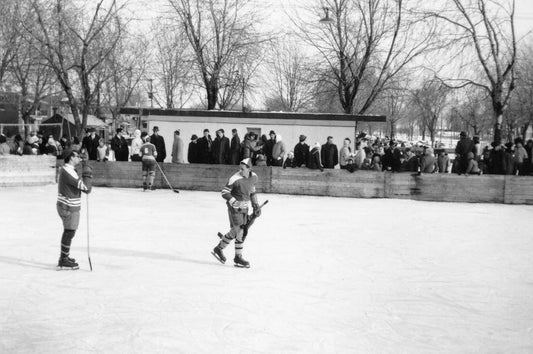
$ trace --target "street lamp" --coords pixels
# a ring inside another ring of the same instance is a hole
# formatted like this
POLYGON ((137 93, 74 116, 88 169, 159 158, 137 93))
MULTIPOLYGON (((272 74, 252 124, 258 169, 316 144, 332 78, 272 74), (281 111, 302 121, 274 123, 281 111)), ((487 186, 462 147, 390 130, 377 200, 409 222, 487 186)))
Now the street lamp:
POLYGON ((323 9, 325 13, 325 17, 319 20, 321 21, 318 22, 325 24, 331 24, 335 21, 333 19, 329 17, 329 10, 331 10, 327 7, 323 7, 323 9))

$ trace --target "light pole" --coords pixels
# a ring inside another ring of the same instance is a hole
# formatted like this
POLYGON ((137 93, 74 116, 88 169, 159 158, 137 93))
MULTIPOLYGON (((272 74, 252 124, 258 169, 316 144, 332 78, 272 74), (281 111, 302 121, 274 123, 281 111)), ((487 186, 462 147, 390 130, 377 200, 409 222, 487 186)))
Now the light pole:
POLYGON ((151 104, 151 108, 153 108, 153 80, 154 79, 150 78, 148 80, 150 83, 150 91, 148 93, 148 97, 150 100, 151 104))

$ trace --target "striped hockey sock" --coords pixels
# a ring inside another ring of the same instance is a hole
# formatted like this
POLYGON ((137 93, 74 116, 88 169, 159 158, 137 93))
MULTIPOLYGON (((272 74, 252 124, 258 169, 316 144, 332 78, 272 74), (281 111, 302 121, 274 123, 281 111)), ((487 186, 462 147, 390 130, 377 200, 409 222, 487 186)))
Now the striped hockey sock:
POLYGON ((72 240, 75 234, 75 230, 69 230, 65 229, 62 235, 61 244, 61 252, 60 256, 61 258, 68 257, 72 240))

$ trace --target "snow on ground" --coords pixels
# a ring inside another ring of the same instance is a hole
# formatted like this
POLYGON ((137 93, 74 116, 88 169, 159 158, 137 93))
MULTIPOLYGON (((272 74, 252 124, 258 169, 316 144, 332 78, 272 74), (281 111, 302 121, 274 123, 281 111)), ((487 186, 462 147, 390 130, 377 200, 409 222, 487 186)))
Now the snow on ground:
MULTIPOLYGON (((168 190, 150 192, 128 189, 96 188, 89 197, 91 257, 94 269, 90 273, 87 258, 87 203, 83 198, 81 222, 70 253, 80 262, 80 271, 54 271, 59 253, 61 222, 55 211, 56 186, 0 189, 1 213, 0 260, 0 353, 371 353, 533 353, 533 206, 418 202, 406 200, 334 198, 261 194, 260 200, 270 199, 246 240, 244 254, 253 266, 248 270, 218 263, 209 252, 218 242, 216 231, 228 231, 227 211, 219 193, 186 191, 176 195, 168 190)), ((233 244, 224 251, 230 261, 233 256, 233 244)))

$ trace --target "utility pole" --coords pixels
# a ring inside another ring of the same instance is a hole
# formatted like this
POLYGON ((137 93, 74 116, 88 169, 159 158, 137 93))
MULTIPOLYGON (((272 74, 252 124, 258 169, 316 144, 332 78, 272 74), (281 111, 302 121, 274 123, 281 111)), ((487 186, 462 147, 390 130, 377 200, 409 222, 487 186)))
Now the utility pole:
POLYGON ((153 108, 153 79, 151 78, 147 80, 150 82, 150 91, 148 92, 148 96, 150 100, 151 104, 151 108, 153 108))
POLYGON ((245 80, 244 75, 241 75, 242 85, 242 112, 245 112, 245 106, 244 104, 245 100, 245 80))

